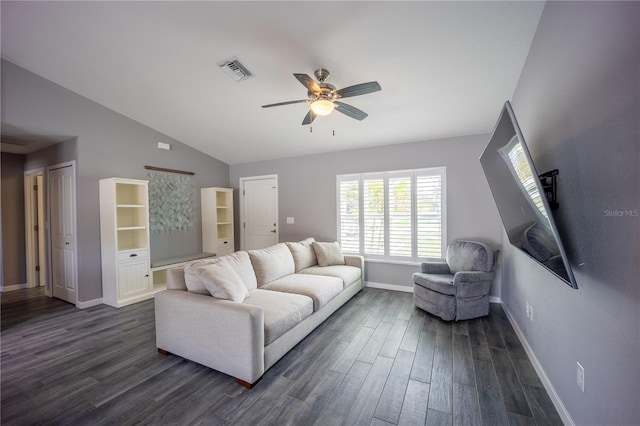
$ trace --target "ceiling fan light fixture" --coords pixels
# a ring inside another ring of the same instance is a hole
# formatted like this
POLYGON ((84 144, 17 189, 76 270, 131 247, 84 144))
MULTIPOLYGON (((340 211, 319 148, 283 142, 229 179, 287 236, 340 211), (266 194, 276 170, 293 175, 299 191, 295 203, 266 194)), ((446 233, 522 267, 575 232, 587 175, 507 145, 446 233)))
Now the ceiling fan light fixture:
POLYGON ((334 103, 326 99, 318 99, 311 103, 310 107, 314 114, 318 116, 325 116, 330 114, 333 110, 335 106, 334 103))

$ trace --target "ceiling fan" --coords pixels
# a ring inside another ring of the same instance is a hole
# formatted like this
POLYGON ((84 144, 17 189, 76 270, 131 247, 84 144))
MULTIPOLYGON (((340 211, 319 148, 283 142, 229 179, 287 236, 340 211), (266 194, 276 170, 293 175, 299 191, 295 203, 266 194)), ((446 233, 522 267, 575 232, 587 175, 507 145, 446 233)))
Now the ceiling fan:
POLYGON ((265 108, 300 103, 306 103, 310 104, 310 108, 301 125, 308 125, 312 123, 316 117, 330 114, 334 109, 337 111, 357 120, 362 120, 368 116, 368 114, 357 108, 339 101, 337 99, 362 95, 382 90, 377 80, 346 87, 339 90, 334 86, 325 82, 331 73, 326 69, 320 68, 313 73, 318 81, 318 84, 309 75, 296 73, 292 74, 308 89, 308 98, 306 99, 282 102, 264 105, 261 107, 265 108))

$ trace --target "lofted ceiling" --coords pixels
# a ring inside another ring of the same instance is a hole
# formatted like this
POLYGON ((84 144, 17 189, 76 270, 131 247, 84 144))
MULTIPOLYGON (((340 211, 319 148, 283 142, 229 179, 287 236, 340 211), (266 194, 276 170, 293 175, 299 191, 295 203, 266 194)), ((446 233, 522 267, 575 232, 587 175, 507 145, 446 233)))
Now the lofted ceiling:
POLYGON ((240 2, 151 2, 19 2, 1 1, 1 57, 73 91, 227 163, 234 164, 332 151, 490 132, 505 100, 512 98, 544 6, 544 2, 240 2), (306 89, 291 74, 312 72, 321 66, 331 71, 330 83, 339 88, 376 79, 383 91, 343 100, 370 115, 360 122, 337 112, 315 119, 312 130, 301 124, 309 105, 299 104, 263 109, 260 105, 306 98, 306 89), (255 75, 246 81, 234 82, 216 64, 235 55, 255 75))

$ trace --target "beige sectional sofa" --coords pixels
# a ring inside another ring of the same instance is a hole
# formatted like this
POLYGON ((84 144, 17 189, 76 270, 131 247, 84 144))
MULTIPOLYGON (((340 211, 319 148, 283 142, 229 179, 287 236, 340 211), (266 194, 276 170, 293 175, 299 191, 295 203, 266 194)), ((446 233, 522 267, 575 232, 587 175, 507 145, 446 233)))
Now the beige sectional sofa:
POLYGON ((251 386, 274 364, 321 323, 363 288, 364 259, 359 256, 343 256, 337 243, 319 243, 310 238, 300 242, 282 243, 260 250, 241 251, 225 256, 193 262, 185 266, 168 270, 167 290, 155 294, 156 341, 160 353, 172 353, 235 377, 245 386, 251 386))

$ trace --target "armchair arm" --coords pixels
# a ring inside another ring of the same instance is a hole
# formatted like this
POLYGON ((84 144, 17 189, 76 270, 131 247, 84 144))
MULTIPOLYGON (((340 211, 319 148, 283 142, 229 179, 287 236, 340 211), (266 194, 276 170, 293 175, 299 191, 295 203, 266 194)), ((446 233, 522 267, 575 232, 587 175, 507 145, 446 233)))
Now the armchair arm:
POLYGON ((494 276, 494 272, 470 271, 462 271, 455 274, 453 283, 456 288, 456 295, 459 297, 467 297, 487 295, 489 293, 494 276))
POLYGON ((155 294, 156 344, 158 348, 194 361, 250 383, 254 383, 264 372, 264 313, 261 307, 217 299, 212 297, 176 290, 166 290, 155 294))
POLYGON ((421 272, 429 274, 451 274, 448 264, 445 262, 425 262, 421 264, 421 272))

